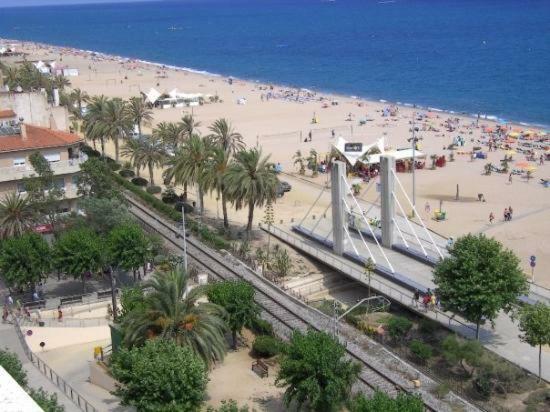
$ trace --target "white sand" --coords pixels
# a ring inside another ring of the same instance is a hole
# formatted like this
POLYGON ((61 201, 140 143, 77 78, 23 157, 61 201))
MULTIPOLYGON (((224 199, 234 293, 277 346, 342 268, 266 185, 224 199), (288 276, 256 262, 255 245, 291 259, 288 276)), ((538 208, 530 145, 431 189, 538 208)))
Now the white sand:
MULTIPOLYGON (((380 111, 386 104, 324 94, 328 98, 338 100, 339 104, 324 109, 321 101, 312 101, 304 104, 279 100, 261 101, 261 84, 237 80, 231 85, 223 78, 181 71, 167 70, 168 78, 157 78, 160 68, 139 63, 122 64, 115 60, 92 61, 89 55, 64 49, 62 63, 80 69, 80 76, 70 79, 73 87, 79 87, 91 94, 102 94, 127 98, 154 87, 164 93, 177 87, 180 91, 191 93, 218 94, 223 102, 193 108, 154 110, 154 124, 163 121, 178 121, 183 114, 193 113, 202 124, 201 132, 208 133, 207 126, 217 118, 226 117, 243 134, 248 146, 260 145, 265 153, 270 153, 272 161, 281 162, 286 171, 293 171, 292 156, 298 148, 305 154, 312 148, 323 154, 329 151, 331 129, 348 133, 353 125, 353 141, 371 143, 384 136, 388 147, 408 147, 409 131, 413 108, 400 107, 397 118, 382 118, 380 111), (312 128, 314 132, 313 143, 303 143, 299 138, 300 130, 304 138, 312 128), (363 126, 358 126, 358 120, 366 115, 375 120, 363 126), (236 99, 244 96, 249 102, 245 105, 236 105, 236 99), (310 121, 315 112, 320 124, 311 125, 310 121), (354 121, 347 122, 348 113, 352 113, 354 121), (316 129, 324 129, 323 135, 316 133, 316 129)), ((512 185, 508 184, 507 176, 494 173, 490 176, 482 176, 483 166, 489 161, 498 166, 505 153, 501 151, 489 153, 489 159, 471 162, 468 156, 456 155, 456 161, 441 169, 417 171, 417 204, 422 211, 427 200, 433 210, 439 207, 439 200, 444 200, 443 208, 447 211, 448 220, 444 222, 427 221, 431 228, 445 235, 454 237, 470 232, 483 232, 500 240, 520 257, 522 266, 529 275, 528 257, 533 254, 537 256, 536 281, 550 288, 550 274, 544 270, 550 265, 550 250, 545 246, 550 230, 550 191, 537 183, 539 177, 550 178, 549 162, 537 169, 532 180, 527 183, 515 175, 512 185), (503 210, 509 206, 514 208, 514 221, 501 223, 503 210), (460 187, 461 201, 453 201, 457 183, 460 187), (483 193, 487 200, 486 204, 475 201, 478 193, 483 193), (487 224, 490 211, 496 215, 496 221, 491 225, 487 224)), ((440 132, 422 131, 421 150, 428 154, 427 165, 431 154, 449 154, 444 149, 456 135, 463 135, 467 141, 465 150, 471 150, 473 144, 469 140, 481 138, 481 128, 463 128, 448 134, 440 124, 451 115, 437 112, 438 117, 431 122, 440 132)), ((315 199, 320 189, 316 186, 301 183, 299 191, 295 188, 276 204, 276 220, 300 219, 315 199)), ((29 59, 59 59, 61 49, 28 44, 23 46, 30 54, 29 59)), ((237 212, 230 210, 230 219, 235 222, 246 222, 246 211, 237 212)), ((206 200, 206 206, 212 216, 218 214, 215 197, 206 200)), ((400 178, 410 195, 411 175, 401 173, 400 178)), ((452 115, 461 118, 461 125, 471 124, 473 119, 452 115)), ((263 212, 257 209, 255 216, 257 221, 262 218, 263 212)), ((155 172, 155 181, 161 182, 159 170, 155 172)), ((524 155, 516 154, 514 160, 524 160, 524 155)), ((327 176, 321 176, 315 180, 321 184, 327 176)), ((482 120, 480 124, 492 125, 490 121, 482 120)), ((365 198, 375 200, 375 192, 365 198)), ((111 145, 108 152, 113 153, 111 145)))

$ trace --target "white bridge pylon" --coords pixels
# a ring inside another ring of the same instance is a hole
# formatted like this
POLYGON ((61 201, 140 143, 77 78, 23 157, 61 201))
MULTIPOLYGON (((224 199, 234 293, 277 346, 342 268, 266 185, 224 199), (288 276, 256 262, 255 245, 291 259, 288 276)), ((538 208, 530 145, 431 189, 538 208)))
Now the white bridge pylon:
MULTIPOLYGON (((345 246, 347 241, 356 255, 363 258, 356 245, 357 237, 353 238, 350 233, 351 228, 359 237, 363 251, 375 264, 380 263, 388 268, 391 273, 395 273, 395 269, 386 252, 386 248, 391 250, 394 246, 398 249, 404 247, 416 255, 423 254, 426 259, 443 258, 443 254, 404 189, 395 171, 395 159, 391 156, 381 156, 380 163, 380 220, 368 216, 375 205, 370 205, 366 211, 355 195, 352 187, 346 178, 346 164, 340 161, 333 161, 331 171, 331 201, 311 229, 305 228, 303 224, 305 220, 326 189, 323 189, 298 226, 300 230, 327 244, 332 234, 332 251, 339 256, 346 253, 345 246), (325 236, 314 233, 327 213, 330 207, 332 224, 325 236), (411 207, 419 223, 410 221, 405 211, 411 207), (402 246, 397 246, 395 239, 396 233, 402 242, 402 246), (413 250, 411 243, 417 244, 419 248, 413 250), (396 216, 396 205, 401 215, 396 216), (406 204, 401 204, 404 197, 406 204), (433 253, 429 256, 428 249, 433 253), (368 242, 364 237, 370 238, 368 242), (420 236, 418 232, 424 232, 420 236)), ((373 179, 365 192, 375 184, 373 179)))

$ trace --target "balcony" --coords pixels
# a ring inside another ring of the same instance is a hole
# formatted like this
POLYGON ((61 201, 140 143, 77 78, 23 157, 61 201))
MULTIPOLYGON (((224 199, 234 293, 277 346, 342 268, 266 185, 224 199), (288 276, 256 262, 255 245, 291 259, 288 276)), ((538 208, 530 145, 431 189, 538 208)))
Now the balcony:
MULTIPOLYGON (((30 164, 22 166, 17 166, 0 168, 0 182, 16 181, 25 177, 29 177, 36 173, 30 164)), ((80 170, 80 164, 84 162, 87 158, 86 156, 81 156, 83 157, 55 162, 50 162, 50 167, 55 175, 62 175, 76 173, 80 170)))

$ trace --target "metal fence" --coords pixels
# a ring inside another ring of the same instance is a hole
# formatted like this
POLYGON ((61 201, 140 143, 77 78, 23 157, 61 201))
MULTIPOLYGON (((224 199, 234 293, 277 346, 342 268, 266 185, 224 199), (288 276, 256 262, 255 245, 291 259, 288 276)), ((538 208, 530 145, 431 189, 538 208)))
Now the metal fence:
POLYGON ((25 353, 31 362, 53 383, 76 405, 83 411, 88 412, 98 412, 96 408, 94 407, 81 395, 58 374, 54 371, 41 359, 34 353, 30 349, 21 330, 18 318, 13 315, 15 330, 20 340, 25 353))

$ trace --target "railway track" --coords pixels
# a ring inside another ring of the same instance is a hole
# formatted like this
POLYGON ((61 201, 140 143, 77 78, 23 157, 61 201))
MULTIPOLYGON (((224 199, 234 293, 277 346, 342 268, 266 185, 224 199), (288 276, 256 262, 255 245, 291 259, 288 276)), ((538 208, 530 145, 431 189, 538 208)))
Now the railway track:
MULTIPOLYGON (((219 280, 242 279, 251 283, 256 290, 255 299, 262 310, 262 317, 272 324, 278 335, 288 338, 293 330, 305 331, 309 329, 330 332, 334 324, 330 318, 285 292, 277 286, 266 279, 257 275, 254 271, 230 255, 223 256, 207 247, 192 237, 187 237, 187 250, 188 258, 200 271, 208 273, 210 277, 219 280)), ((426 410, 437 411, 452 410, 449 401, 442 402, 425 389, 436 386, 435 382, 373 341, 358 333, 348 325, 338 324, 340 342, 345 346, 348 356, 363 366, 359 378, 359 389, 367 393, 379 390, 394 396, 400 392, 409 392, 421 394, 426 410), (421 380, 422 389, 413 389, 411 379, 421 380)), ((130 206, 130 211, 148 230, 158 233, 174 251, 183 253, 180 230, 175 224, 166 221, 131 197, 127 196, 130 206)), ((450 403, 463 406, 463 410, 472 411, 478 410, 466 401, 453 394, 450 403)))

